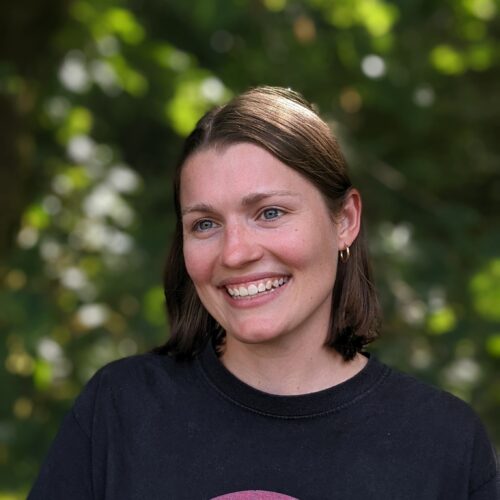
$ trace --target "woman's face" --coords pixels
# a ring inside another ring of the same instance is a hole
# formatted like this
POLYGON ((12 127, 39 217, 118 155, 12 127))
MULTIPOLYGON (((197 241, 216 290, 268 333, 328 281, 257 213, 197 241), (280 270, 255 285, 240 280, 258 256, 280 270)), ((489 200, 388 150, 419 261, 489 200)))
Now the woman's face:
POLYGON ((194 284, 200 299, 213 318, 225 329, 228 340, 246 343, 266 343, 305 335, 309 332, 324 331, 323 342, 328 330, 333 287, 336 275, 338 250, 343 236, 342 213, 338 223, 334 221, 321 194, 308 180, 263 149, 253 144, 241 143, 220 150, 210 149, 201 151, 188 158, 181 173, 180 199, 183 216, 183 244, 186 269, 194 284))

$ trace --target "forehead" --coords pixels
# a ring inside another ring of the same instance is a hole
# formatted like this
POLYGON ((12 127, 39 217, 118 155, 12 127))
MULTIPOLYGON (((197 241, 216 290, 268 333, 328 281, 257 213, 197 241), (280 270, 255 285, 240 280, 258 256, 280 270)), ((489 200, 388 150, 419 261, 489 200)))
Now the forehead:
POLYGON ((312 190, 319 192, 308 180, 295 170, 283 163, 262 147, 249 143, 241 143, 222 148, 209 148, 196 153, 188 158, 181 171, 180 194, 181 205, 208 196, 212 198, 223 198, 231 195, 244 196, 250 192, 257 192, 261 190, 292 190, 301 192, 312 190))

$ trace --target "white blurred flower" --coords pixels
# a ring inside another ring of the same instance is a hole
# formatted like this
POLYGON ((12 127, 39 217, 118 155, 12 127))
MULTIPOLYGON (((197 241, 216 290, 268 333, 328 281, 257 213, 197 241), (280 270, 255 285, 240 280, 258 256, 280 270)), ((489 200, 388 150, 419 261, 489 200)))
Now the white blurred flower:
POLYGON ((421 301, 417 300, 412 300, 404 304, 400 308, 403 319, 409 324, 413 325, 417 325, 422 324, 425 318, 426 312, 426 308, 425 304, 421 301))
POLYGON ((83 209, 86 215, 90 217, 104 217, 109 215, 114 205, 118 203, 119 198, 116 192, 105 185, 99 183, 85 199, 83 203, 83 209))
POLYGON ((66 89, 78 93, 85 93, 90 87, 90 80, 88 72, 85 66, 84 57, 82 53, 77 51, 71 51, 65 58, 59 70, 59 79, 66 89))
POLYGON ((110 95, 115 95, 119 93, 122 88, 112 66, 108 62, 101 60, 93 60, 90 66, 90 69, 93 79, 101 88, 105 92, 110 95))
POLYGON ((96 303, 91 304, 87 304, 80 307, 77 312, 76 315, 78 322, 87 328, 96 328, 104 324, 107 320, 109 316, 109 311, 108 307, 102 304, 96 303))
POLYGON ((69 289, 73 290, 77 290, 84 287, 88 283, 86 274, 81 270, 75 267, 71 267, 64 269, 61 273, 61 281, 64 286, 69 289))
POLYGON ((73 366, 69 360, 65 358, 62 348, 55 340, 46 337, 39 340, 37 350, 40 357, 50 363, 52 367, 52 374, 54 378, 59 379, 67 377, 72 370, 73 366))
POLYGON ((90 160, 95 153, 96 146, 94 141, 90 137, 86 135, 77 135, 70 139, 67 145, 67 153, 70 158, 75 162, 84 163, 90 160))
POLYGON ((73 185, 69 177, 63 174, 57 174, 52 181, 52 188, 57 194, 62 195, 67 195, 71 193, 73 189, 73 185))
POLYGON ((49 338, 41 338, 38 344, 37 349, 39 356, 47 361, 52 362, 56 361, 62 357, 63 353, 61 346, 54 340, 49 338))
POLYGON ((83 202, 83 209, 86 215, 90 218, 99 218, 110 217, 123 227, 129 226, 134 221, 134 212, 115 190, 108 184, 102 183, 95 187, 91 193, 87 196, 83 202))
POLYGON ((62 252, 61 247, 58 243, 52 240, 46 239, 41 242, 40 249, 40 253, 43 259, 47 261, 53 261, 59 258, 62 252))
POLYGON ((223 98, 224 94, 225 88, 222 82, 218 78, 214 77, 205 78, 201 84, 201 92, 204 97, 209 101, 214 102, 219 102, 223 98))
POLYGON ((133 246, 133 239, 127 234, 117 230, 113 230, 110 235, 106 242, 106 247, 109 252, 113 254, 119 255, 123 255, 128 253, 132 250, 133 246))
POLYGON ((20 247, 24 249, 28 249, 34 247, 38 241, 39 235, 38 230, 30 226, 24 226, 19 232, 17 236, 17 242, 20 247))
POLYGON ((109 171, 107 182, 110 185, 118 192, 129 193, 136 191, 140 185, 141 181, 139 175, 130 168, 124 165, 114 165, 109 171))
POLYGON ((444 375, 448 383, 455 386, 466 385, 473 385, 479 380, 481 373, 480 365, 472 358, 462 358, 454 361, 444 370, 444 375))
POLYGON ((361 62, 361 68, 364 74, 370 78, 376 79, 381 77, 385 74, 386 70, 386 65, 384 61, 381 57, 377 55, 372 54, 364 57, 361 62))
POLYGON ((412 229, 409 225, 403 222, 398 224, 385 223, 381 224, 380 228, 381 242, 385 251, 392 253, 396 253, 402 256, 410 256, 412 249, 411 241, 412 229))

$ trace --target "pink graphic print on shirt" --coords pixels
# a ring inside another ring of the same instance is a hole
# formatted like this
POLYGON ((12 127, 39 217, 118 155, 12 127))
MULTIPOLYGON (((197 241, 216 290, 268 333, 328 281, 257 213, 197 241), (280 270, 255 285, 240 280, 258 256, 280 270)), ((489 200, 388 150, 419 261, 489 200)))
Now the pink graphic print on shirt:
POLYGON ((298 500, 300 499, 283 494, 268 491, 254 490, 249 490, 247 491, 238 492, 230 493, 226 494, 212 498, 211 500, 298 500))

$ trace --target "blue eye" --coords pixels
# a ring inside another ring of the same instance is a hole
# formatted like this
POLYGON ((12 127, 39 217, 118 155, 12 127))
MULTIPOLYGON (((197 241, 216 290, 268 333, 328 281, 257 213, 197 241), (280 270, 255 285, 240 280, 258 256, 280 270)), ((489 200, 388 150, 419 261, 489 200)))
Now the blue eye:
POLYGON ((195 223, 194 228, 195 231, 201 231, 201 232, 210 230, 211 229, 215 226, 214 222, 210 220, 206 219, 199 221, 195 223))
POLYGON ((279 217, 283 214, 283 211, 277 208, 267 208, 269 209, 265 209, 262 213, 262 217, 266 220, 271 220, 275 219, 279 217))

